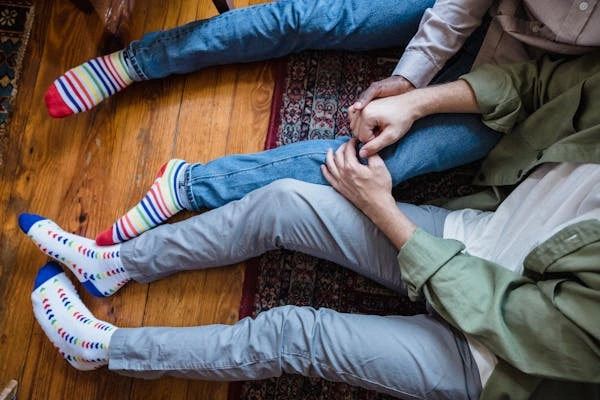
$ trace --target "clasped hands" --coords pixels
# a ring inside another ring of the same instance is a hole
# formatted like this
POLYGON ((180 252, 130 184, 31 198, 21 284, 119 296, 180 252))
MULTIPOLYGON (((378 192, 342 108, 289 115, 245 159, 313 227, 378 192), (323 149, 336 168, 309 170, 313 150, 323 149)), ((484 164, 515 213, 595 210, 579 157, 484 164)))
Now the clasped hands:
POLYGON ((368 215, 367 211, 374 207, 382 200, 389 202, 392 187, 391 176, 378 152, 385 147, 401 139, 419 116, 410 95, 410 83, 401 77, 391 77, 371 85, 348 110, 350 122, 354 138, 340 147, 335 153, 328 151, 326 163, 322 168, 322 172, 330 184, 356 206, 368 215), (367 159, 367 165, 361 163, 358 157, 367 159), (359 142, 363 144, 358 153, 356 149, 359 142))
POLYGON ((350 201, 377 225, 399 249, 406 242, 416 227, 400 212, 392 195, 392 182, 391 175, 378 151, 402 138, 420 116, 408 93, 376 99, 365 105, 363 95, 359 100, 362 104, 355 104, 349 108, 350 123, 355 137, 343 144, 334 152, 330 149, 326 156, 326 163, 321 166, 323 175, 333 188, 350 201), (359 157, 366 159, 366 164, 361 163, 359 157), (361 149, 357 150, 358 143, 363 143, 361 149))

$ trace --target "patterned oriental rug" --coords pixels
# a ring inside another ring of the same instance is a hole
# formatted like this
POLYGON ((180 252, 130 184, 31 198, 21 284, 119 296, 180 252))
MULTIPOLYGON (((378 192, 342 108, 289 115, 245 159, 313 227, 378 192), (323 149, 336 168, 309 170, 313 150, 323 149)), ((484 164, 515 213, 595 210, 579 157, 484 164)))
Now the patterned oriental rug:
MULTIPOLYGON (((311 51, 291 56, 281 61, 278 69, 270 123, 265 147, 270 148, 303 140, 332 138, 351 135, 347 115, 347 108, 370 83, 389 76, 397 61, 398 51, 360 53, 311 51)), ((288 251, 273 251, 249 262, 240 312, 240 317, 257 314, 274 307, 288 304, 330 308, 343 312, 388 315, 410 315, 425 312, 423 305, 413 303, 406 297, 401 296, 359 275, 334 264, 302 254, 288 251)), ((260 400, 390 399, 392 397, 342 384, 292 375, 285 375, 279 378, 253 382, 233 383, 230 387, 229 400, 247 399, 260 400)), ((451 197, 471 193, 470 185, 477 166, 472 164, 442 173, 436 173, 414 178, 395 188, 398 200, 419 204, 440 197, 451 197)))
POLYGON ((30 0, 2 0, 0 4, 0 165, 2 165, 6 142, 8 138, 8 124, 12 102, 17 92, 17 82, 19 77, 26 46, 33 21, 34 9, 30 0))

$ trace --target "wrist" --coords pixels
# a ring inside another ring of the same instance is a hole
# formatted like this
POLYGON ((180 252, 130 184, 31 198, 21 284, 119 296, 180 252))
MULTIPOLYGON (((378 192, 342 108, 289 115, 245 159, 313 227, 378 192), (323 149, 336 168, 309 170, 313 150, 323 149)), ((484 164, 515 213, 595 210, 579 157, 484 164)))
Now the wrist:
POLYGON ((406 93, 405 95, 409 96, 408 101, 411 106, 411 116, 415 121, 428 115, 433 114, 437 112, 436 98, 432 94, 430 88, 417 88, 406 93))
POLYGON ((399 249, 408 241, 416 229, 416 225, 406 217, 398 207, 395 200, 391 195, 363 209, 364 214, 388 237, 388 239, 399 249))
POLYGON ((389 215, 394 212, 397 208, 395 200, 390 193, 383 196, 378 196, 376 200, 371 201, 367 202, 365 206, 361 208, 364 214, 367 215, 372 222, 379 226, 387 220, 389 215))

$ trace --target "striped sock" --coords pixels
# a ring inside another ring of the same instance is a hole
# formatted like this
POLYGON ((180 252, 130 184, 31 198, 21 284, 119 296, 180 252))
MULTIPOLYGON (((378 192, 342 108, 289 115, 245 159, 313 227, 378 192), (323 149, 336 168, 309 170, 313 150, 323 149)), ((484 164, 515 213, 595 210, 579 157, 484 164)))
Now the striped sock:
POLYGON ((99 234, 96 238, 96 244, 103 246, 110 245, 131 239, 159 225, 178 212, 184 209, 177 186, 178 182, 184 178, 189 163, 178 159, 172 159, 161 168, 157 177, 150 189, 142 200, 114 223, 112 227, 99 234))
POLYGON ((41 327, 62 356, 74 367, 83 371, 96 369, 108 364, 108 346, 112 335, 118 328, 106 322, 96 319, 81 301, 73 285, 57 263, 51 262, 45 265, 39 270, 31 296, 34 314, 41 327))
POLYGON ((131 279, 123 267, 120 257, 120 245, 105 247, 98 246, 94 241, 65 231, 52 221, 38 215, 24 213, 19 216, 19 227, 29 236, 42 252, 67 266, 90 293, 99 297, 111 296, 131 279))
POLYGON ((122 50, 108 55, 95 58, 70 70, 54 81, 44 96, 49 114, 55 118, 65 117, 77 113, 89 110, 104 100, 133 83, 135 74, 132 70, 122 50))

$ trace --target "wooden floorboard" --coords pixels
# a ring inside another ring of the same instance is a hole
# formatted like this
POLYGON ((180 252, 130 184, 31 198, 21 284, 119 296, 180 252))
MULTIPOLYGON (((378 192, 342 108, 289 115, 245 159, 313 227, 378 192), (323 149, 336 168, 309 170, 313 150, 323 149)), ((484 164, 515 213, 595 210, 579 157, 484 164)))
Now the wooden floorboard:
MULTIPOLYGON (((196 73, 136 84, 97 107, 94 111, 58 120, 49 118, 43 103, 43 94, 55 78, 68 69, 97 55, 97 47, 103 28, 97 14, 82 14, 70 2, 37 0, 35 23, 27 51, 13 118, 10 125, 10 138, 0 170, 0 220, 2 227, 0 236, 0 385, 11 379, 19 379, 19 398, 46 399, 226 399, 227 384, 165 378, 154 381, 136 380, 102 370, 84 373, 76 371, 61 358, 34 321, 29 297, 37 269, 47 260, 19 230, 17 220, 20 212, 33 212, 49 217, 71 232, 93 237, 139 200, 151 184, 160 166, 171 158, 202 162, 227 154, 252 152, 262 149, 268 121, 273 84, 271 62, 208 68, 196 73)), ((81 290, 82 299, 98 317, 122 327, 169 325, 184 326, 217 323, 233 323, 237 320, 244 266, 240 264, 220 269, 181 273, 148 285, 131 283, 109 299, 96 299, 81 290)), ((138 38, 145 32, 173 27, 200 18, 217 14, 210 0, 149 0, 136 2, 130 33, 132 39, 138 38)), ((237 8, 261 2, 236 0, 237 8)))

